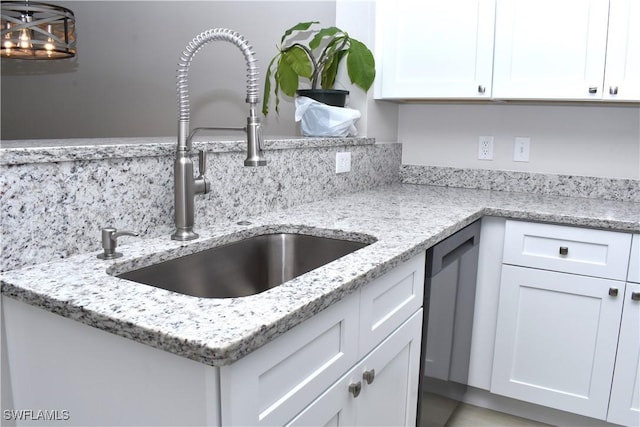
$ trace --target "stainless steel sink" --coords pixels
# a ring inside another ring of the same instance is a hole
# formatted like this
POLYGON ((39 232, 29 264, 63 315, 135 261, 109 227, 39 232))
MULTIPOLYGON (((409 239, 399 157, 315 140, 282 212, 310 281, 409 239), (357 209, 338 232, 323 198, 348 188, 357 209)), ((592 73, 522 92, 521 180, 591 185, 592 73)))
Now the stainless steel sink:
POLYGON ((121 274, 117 277, 196 297, 215 298, 242 297, 256 294, 274 287, 368 245, 369 243, 290 233, 260 235, 236 242, 121 274))

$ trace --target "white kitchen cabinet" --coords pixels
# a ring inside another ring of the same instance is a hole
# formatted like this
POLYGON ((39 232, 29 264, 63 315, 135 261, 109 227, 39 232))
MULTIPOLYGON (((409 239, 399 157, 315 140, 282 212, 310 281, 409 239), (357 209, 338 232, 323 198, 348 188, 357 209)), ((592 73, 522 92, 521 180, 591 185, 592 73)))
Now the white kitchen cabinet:
POLYGON ((402 1, 378 0, 376 4, 376 55, 379 66, 374 96, 379 99, 476 99, 602 101, 640 102, 640 2, 632 0, 506 0, 402 1))
POLYGON ((634 426, 640 426, 640 234, 634 234, 632 242, 626 289, 614 376, 611 392, 607 421, 623 425, 634 426))
POLYGON ((481 235, 479 253, 472 337, 468 384, 473 387, 485 390, 490 390, 494 355, 495 337, 500 289, 500 280, 504 247, 505 227, 506 220, 503 218, 486 216, 481 219, 481 235))
POLYGON ((412 320, 408 330, 392 340, 393 345, 379 346, 388 336, 394 337, 400 326, 420 312, 423 299, 425 256, 423 252, 396 267, 364 287, 252 353, 232 364, 220 368, 222 424, 228 426, 286 425, 296 419, 295 423, 326 423, 332 420, 333 415, 325 419, 335 407, 337 425, 367 425, 401 419, 409 424, 415 422, 417 402, 421 320, 412 320), (351 377, 375 369, 375 386, 363 383, 363 378, 359 378, 363 396, 367 394, 369 402, 380 402, 370 409, 375 416, 374 420, 368 419, 366 412, 355 410, 357 424, 353 423, 351 409, 341 409, 345 404, 352 405, 346 398, 350 383, 343 387, 345 373, 351 372, 351 377), (299 420, 295 417, 303 411, 307 414, 299 420), (339 390, 334 393, 324 393, 329 389, 339 390))
POLYGON ((21 411, 23 415, 14 417, 14 425, 7 414, 1 425, 125 426, 220 426, 219 371, 217 367, 209 366, 90 326, 14 299, 2 296, 1 300, 3 317, 2 360, 8 375, 2 379, 9 389, 2 396, 3 409, 21 411), (59 419, 35 418, 39 411, 47 411, 59 419))
POLYGON ((397 1, 383 0, 376 3, 377 59, 379 66, 375 98, 383 99, 440 98, 486 99, 491 97, 495 0, 451 0, 397 1))
POLYGON ((570 273, 626 281, 631 239, 631 234, 575 227, 519 221, 507 221, 503 263, 570 273))
POLYGON ((624 282, 514 266, 504 265, 502 273, 491 392, 534 403, 600 419, 606 419, 610 388, 616 354, 620 318, 623 300, 624 282))
POLYGON ((619 403, 628 409, 633 406, 633 384, 629 384, 627 376, 637 377, 638 346, 638 314, 625 314, 636 318, 626 322, 635 325, 635 332, 630 325, 620 330, 623 306, 628 307, 629 291, 625 294, 632 238, 628 233, 508 220, 505 227, 505 239, 491 385, 490 392, 602 420, 607 419, 614 368, 627 380, 620 385, 619 403), (618 338, 628 349, 622 357, 618 343, 618 338))
POLYGON ((288 424, 292 426, 326 425, 343 426, 407 426, 415 424, 422 323, 422 311, 421 309, 387 338, 359 363, 288 424))
POLYGON ((593 100, 602 98, 605 57, 607 46, 608 0, 498 0, 496 10, 494 63, 493 72, 493 97, 505 99, 546 99, 593 100))
POLYGON ((606 66, 603 91, 603 98, 612 101, 640 101, 640 3, 636 0, 610 0, 610 6, 606 60, 606 66))
POLYGON ((228 426, 284 425, 343 374, 357 362, 358 316, 359 297, 357 293, 340 301, 261 348, 230 365, 220 368, 221 382, 222 424, 228 426))
MULTIPOLYGON (((627 283, 619 339, 618 348, 608 413, 607 422, 630 426, 640 426, 640 284, 627 283)), ((634 262, 638 263, 637 257, 634 262)))

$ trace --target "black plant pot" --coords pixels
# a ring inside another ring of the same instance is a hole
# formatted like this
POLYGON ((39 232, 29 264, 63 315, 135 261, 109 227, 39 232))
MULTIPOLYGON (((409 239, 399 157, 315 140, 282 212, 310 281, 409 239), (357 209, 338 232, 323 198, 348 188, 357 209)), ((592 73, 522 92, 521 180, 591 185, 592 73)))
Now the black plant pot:
POLYGON ((304 96, 326 104, 331 106, 344 107, 346 103, 346 98, 350 91, 345 90, 329 89, 300 89, 295 92, 300 96, 304 96))

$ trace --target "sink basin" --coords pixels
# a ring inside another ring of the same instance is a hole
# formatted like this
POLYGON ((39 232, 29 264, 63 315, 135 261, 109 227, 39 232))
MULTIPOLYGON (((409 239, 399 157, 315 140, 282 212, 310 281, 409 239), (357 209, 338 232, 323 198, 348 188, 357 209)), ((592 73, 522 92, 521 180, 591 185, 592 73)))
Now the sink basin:
POLYGON ((368 245, 368 243, 291 233, 260 235, 186 256, 117 275, 117 277, 192 296, 208 298, 223 298, 249 296, 265 291, 368 245))

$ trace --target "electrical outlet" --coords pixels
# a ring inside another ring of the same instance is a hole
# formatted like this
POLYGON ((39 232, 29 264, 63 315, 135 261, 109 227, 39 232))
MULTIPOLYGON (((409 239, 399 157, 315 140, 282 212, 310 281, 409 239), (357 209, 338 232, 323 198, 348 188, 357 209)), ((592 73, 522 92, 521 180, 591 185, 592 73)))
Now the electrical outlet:
POLYGON ((493 136, 480 136, 478 144, 478 159, 483 160, 493 160, 493 144, 494 140, 493 136))
POLYGON ((530 146, 530 137, 516 137, 514 141, 514 148, 513 161, 522 162, 529 162, 530 146))
POLYGON ((343 173, 350 172, 351 168, 351 152, 337 152, 336 155, 336 173, 343 173))

